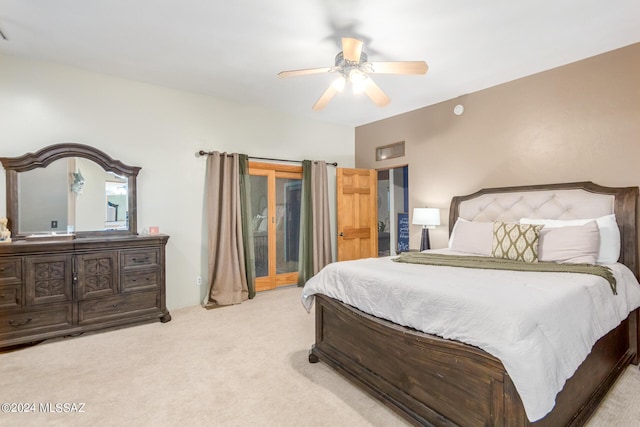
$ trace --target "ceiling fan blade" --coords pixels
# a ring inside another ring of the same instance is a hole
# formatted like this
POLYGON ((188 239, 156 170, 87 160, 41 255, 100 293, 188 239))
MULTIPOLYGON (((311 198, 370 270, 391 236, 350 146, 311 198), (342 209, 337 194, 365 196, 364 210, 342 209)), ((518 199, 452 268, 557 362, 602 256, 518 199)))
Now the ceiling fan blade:
POLYGON ((389 98, 375 82, 369 78, 369 80, 365 86, 364 91, 375 104, 380 107, 388 105, 390 102, 389 98))
POLYGON ((324 73, 331 72, 333 68, 329 67, 322 68, 317 68, 305 69, 295 70, 283 71, 277 74, 280 79, 281 78, 292 77, 306 75, 324 73))
POLYGON ((425 74, 429 68, 425 61, 398 61, 396 62, 370 62, 371 68, 373 73, 384 74, 425 74))
POLYGON ((312 108, 314 111, 318 111, 324 108, 333 98, 339 91, 331 84, 325 92, 324 92, 313 106, 312 108))
POLYGON ((344 59, 352 62, 359 63, 362 51, 363 41, 353 38, 342 38, 342 47, 343 55, 344 59))

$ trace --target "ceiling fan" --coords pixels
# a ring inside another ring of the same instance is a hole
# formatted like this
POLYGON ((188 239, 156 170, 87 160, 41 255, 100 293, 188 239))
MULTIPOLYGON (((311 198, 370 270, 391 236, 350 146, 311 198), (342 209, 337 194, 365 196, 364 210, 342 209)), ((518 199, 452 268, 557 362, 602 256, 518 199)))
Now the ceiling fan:
POLYGON ((362 51, 363 43, 360 39, 344 37, 342 41, 342 51, 335 56, 335 66, 331 67, 304 69, 278 72, 278 77, 282 78, 330 72, 331 73, 339 73, 337 77, 311 108, 316 111, 323 109, 338 92, 342 92, 348 81, 351 85, 354 93, 365 92, 377 106, 384 106, 390 103, 390 99, 374 81, 370 78, 368 74, 425 74, 429 68, 424 61, 369 62, 366 53, 362 51))

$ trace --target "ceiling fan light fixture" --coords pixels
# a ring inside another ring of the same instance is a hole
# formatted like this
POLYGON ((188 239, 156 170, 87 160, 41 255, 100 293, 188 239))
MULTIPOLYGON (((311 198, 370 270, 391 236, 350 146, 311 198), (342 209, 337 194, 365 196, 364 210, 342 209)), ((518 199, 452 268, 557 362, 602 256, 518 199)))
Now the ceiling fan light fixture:
POLYGON ((339 92, 343 91, 346 84, 346 80, 347 80, 343 75, 339 75, 332 83, 331 86, 336 90, 339 92))
POLYGON ((363 72, 358 69, 355 69, 355 68, 350 70, 348 75, 349 77, 349 81, 353 84, 358 84, 362 82, 368 78, 368 76, 363 72))
POLYGON ((369 76, 365 73, 357 69, 352 69, 349 73, 349 80, 351 84, 353 93, 356 94, 362 93, 366 88, 369 81, 370 81, 369 76))
POLYGON ((346 37, 342 39, 342 50, 335 56, 335 66, 331 67, 291 70, 278 73, 278 77, 291 77, 330 72, 339 75, 329 86, 312 107, 315 112, 324 108, 338 92, 342 92, 347 82, 351 83, 353 94, 365 93, 377 106, 382 107, 389 104, 390 99, 369 75, 374 73, 387 74, 425 74, 429 68, 424 61, 368 62, 368 55, 362 50, 363 42, 357 38, 346 37))

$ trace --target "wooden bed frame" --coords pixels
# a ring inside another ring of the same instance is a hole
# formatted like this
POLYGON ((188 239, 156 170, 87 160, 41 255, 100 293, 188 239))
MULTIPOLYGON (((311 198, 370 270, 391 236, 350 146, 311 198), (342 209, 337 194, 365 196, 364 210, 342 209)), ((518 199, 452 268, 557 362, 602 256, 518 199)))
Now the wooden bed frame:
MULTIPOLYGON (((521 400, 502 363, 496 358, 476 347, 426 334, 370 315, 323 295, 316 295, 316 342, 309 353, 309 362, 323 361, 415 425, 456 426, 537 426, 584 425, 615 381, 629 363, 638 364, 638 309, 631 313, 627 319, 597 342, 589 355, 558 395, 553 411, 533 424, 527 419, 521 400)), ((487 189, 470 195, 452 198, 450 214, 450 231, 458 216, 460 203, 486 194, 546 190, 581 189, 591 193, 615 195, 614 209, 621 232, 621 262, 628 266, 638 278, 637 239, 636 227, 638 187, 615 188, 599 186, 590 182, 487 189)))

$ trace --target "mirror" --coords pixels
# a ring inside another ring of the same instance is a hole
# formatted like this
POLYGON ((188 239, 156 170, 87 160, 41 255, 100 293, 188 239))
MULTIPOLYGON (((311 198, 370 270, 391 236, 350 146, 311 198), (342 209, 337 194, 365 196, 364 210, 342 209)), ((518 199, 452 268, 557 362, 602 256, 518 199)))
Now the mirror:
POLYGON ((7 215, 12 236, 16 238, 42 234, 73 234, 79 237, 100 235, 137 234, 136 213, 136 178, 140 168, 128 166, 111 158, 104 153, 92 147, 80 144, 59 144, 47 147, 37 152, 14 158, 0 158, 7 174, 7 215))

